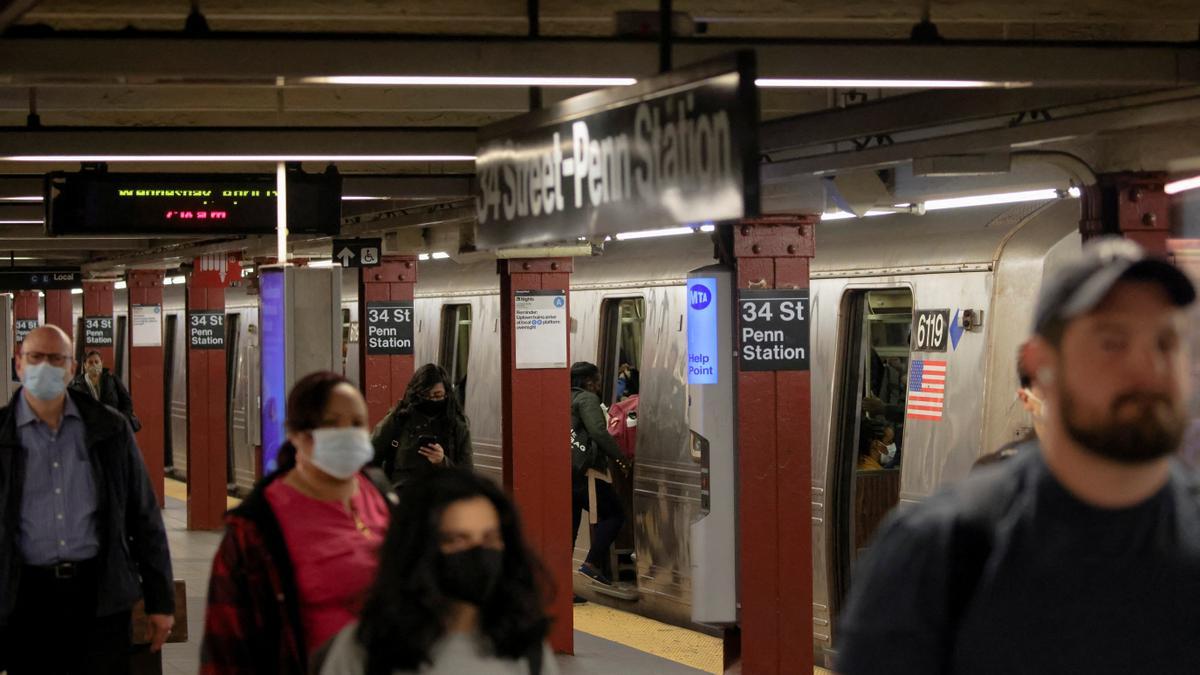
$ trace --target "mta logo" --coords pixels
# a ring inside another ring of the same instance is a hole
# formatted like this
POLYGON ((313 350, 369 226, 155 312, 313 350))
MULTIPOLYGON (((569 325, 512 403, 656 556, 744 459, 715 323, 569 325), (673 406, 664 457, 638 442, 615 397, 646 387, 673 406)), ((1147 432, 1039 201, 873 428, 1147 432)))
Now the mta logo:
POLYGON ((708 288, 702 285, 694 285, 689 290, 689 303, 691 307, 696 310, 702 310, 709 306, 712 300, 712 293, 708 288))

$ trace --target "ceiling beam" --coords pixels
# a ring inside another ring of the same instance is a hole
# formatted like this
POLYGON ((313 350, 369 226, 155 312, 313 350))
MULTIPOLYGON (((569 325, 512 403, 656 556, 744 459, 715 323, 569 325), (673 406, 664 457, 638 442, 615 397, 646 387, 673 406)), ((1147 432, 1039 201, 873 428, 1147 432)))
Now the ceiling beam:
MULTIPOLYGON (((216 34, 199 38, 115 34, 8 38, 0 42, 0 75, 15 84, 65 78, 159 78, 275 82, 281 77, 290 82, 316 76, 380 74, 413 75, 645 76, 657 72, 657 42, 612 39, 480 37, 446 38, 355 36, 314 39, 285 34, 216 34)), ((1027 83, 1044 87, 1169 87, 1200 83, 1200 52, 1190 44, 997 42, 915 44, 908 41, 759 41, 681 38, 675 41, 673 61, 681 66, 745 47, 757 51, 760 77, 974 80, 1027 83)))
POLYGON ((1025 122, 1017 125, 999 124, 989 128, 963 131, 952 126, 945 128, 941 134, 926 135, 906 141, 858 150, 853 147, 763 164, 761 174, 764 183, 788 181, 807 176, 836 174, 850 170, 875 169, 898 165, 919 157, 968 154, 1000 150, 1031 149, 1039 145, 1065 141, 1094 134, 1189 121, 1200 117, 1200 91, 1182 90, 1171 97, 1157 97, 1150 100, 1130 101, 1124 106, 1086 110, 1042 121, 1025 122))

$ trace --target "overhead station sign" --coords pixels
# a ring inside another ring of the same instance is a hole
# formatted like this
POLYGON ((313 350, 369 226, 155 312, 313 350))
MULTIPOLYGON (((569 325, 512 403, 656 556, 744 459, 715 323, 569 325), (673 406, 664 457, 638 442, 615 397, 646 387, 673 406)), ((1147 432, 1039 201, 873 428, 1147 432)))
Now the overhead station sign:
POLYGON ((753 52, 740 53, 643 80, 634 85, 592 92, 522 116, 480 129, 477 157, 477 245, 492 248, 575 240, 579 237, 758 216, 759 202, 757 140, 758 108, 753 52))
MULTIPOLYGON (((109 173, 105 171, 86 171, 77 173, 54 172, 47 175, 45 182, 46 230, 49 235, 145 234, 150 235, 263 235, 275 232, 277 219, 276 178, 275 174, 197 174, 109 173)), ((316 174, 290 172, 287 179, 288 230, 297 234, 337 234, 340 229, 341 205, 341 177, 335 172, 316 174)))
POLYGON ((63 290, 82 287, 82 276, 79 268, 61 267, 63 268, 12 268, 0 269, 0 292, 7 292, 25 290, 63 290))

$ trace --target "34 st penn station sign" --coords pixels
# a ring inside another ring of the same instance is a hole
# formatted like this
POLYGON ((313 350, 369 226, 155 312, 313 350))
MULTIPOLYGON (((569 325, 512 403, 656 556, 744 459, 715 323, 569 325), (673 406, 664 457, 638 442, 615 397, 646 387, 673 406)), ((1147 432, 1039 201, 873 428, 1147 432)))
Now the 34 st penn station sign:
POLYGON ((753 52, 740 53, 641 80, 637 84, 588 93, 537 111, 480 129, 476 166, 478 180, 476 245, 486 249, 573 241, 577 238, 757 216, 759 205, 757 142, 758 108, 753 52))

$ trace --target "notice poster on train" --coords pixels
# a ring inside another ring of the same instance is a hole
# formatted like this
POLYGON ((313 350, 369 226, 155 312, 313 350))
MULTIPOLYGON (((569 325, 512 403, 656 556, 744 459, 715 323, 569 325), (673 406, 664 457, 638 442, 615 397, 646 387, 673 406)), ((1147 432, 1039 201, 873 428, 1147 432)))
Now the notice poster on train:
POLYGON ((160 305, 133 305, 131 309, 132 335, 131 347, 162 347, 162 309, 160 305))
POLYGON ((514 292, 515 316, 516 369, 566 368, 568 364, 567 359, 568 316, 565 290, 519 290, 514 292))

